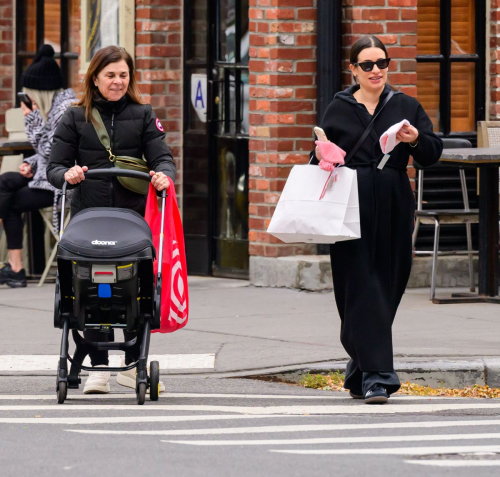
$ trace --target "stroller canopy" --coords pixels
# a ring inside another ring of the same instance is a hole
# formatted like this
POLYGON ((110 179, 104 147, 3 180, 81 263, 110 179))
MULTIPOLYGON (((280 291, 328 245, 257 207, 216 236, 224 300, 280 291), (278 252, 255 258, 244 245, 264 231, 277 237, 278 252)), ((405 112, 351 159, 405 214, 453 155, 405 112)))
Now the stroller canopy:
POLYGON ((154 253, 151 230, 141 215, 132 210, 115 208, 90 208, 78 212, 71 220, 65 230, 58 246, 71 254, 92 258, 109 258, 124 257, 128 255, 137 253, 149 248, 154 253))

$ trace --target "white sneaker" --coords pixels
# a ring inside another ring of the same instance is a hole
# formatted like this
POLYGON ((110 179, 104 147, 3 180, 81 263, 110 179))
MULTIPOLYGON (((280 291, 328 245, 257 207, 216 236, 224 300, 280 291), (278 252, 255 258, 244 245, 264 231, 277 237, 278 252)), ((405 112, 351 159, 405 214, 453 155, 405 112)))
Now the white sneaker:
MULTIPOLYGON (((137 368, 134 368, 127 371, 117 373, 117 383, 120 385, 131 388, 135 390, 136 388, 136 382, 137 368)), ((164 383, 160 381, 159 384, 159 393, 165 392, 165 388, 164 383)), ((121 366, 125 368, 125 361, 123 357, 122 360, 121 366)), ((148 376, 150 371, 148 365, 148 376)), ((149 395, 149 387, 147 392, 149 395)))
MULTIPOLYGON (((110 392, 110 387, 109 382, 110 376, 110 372, 106 371, 93 371, 89 372, 89 376, 86 382, 83 390, 84 394, 106 394, 110 392)), ((102 365, 97 367, 108 367, 103 365, 102 365)))

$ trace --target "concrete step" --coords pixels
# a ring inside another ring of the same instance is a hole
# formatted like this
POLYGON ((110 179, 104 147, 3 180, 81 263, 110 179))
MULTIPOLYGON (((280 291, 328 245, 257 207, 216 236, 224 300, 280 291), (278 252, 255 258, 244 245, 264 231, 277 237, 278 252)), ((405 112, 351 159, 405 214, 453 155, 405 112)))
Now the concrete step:
MULTIPOLYGON (((332 275, 329 256, 325 255, 298 255, 294 256, 274 258, 250 256, 250 285, 262 287, 277 287, 301 289, 311 291, 327 291, 332 289, 332 275)), ((468 258, 460 256, 439 257, 437 275, 437 287, 469 287, 469 279, 468 258)), ((432 266, 432 257, 414 257, 408 288, 421 288, 430 287, 432 266)), ((477 258, 474 258, 475 280, 477 285, 477 258)))
MULTIPOLYGON (((410 382, 425 386, 430 386, 434 388, 444 387, 458 389, 474 385, 487 386, 496 388, 500 387, 500 358, 488 357, 468 357, 430 358, 394 358, 394 368, 402 382, 410 382)), ((347 361, 330 361, 280 369, 267 370, 263 372, 248 373, 245 377, 252 378, 262 378, 273 380, 298 383, 306 374, 325 374, 338 371, 343 374, 346 368, 347 361)))

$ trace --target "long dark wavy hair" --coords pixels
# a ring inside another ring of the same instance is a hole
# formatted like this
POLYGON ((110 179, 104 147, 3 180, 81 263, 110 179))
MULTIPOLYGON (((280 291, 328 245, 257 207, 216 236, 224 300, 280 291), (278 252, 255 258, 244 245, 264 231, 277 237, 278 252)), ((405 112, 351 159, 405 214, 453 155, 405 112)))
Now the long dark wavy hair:
POLYGON ((97 76, 107 65, 124 60, 127 64, 129 68, 129 74, 130 80, 126 94, 133 103, 144 104, 142 100, 135 76, 135 68, 133 60, 129 53, 123 47, 112 46, 108 46, 97 51, 93 56, 83 82, 83 97, 76 105, 85 109, 85 117, 87 122, 91 120, 91 113, 94 99, 98 93, 98 89, 93 82, 97 76))

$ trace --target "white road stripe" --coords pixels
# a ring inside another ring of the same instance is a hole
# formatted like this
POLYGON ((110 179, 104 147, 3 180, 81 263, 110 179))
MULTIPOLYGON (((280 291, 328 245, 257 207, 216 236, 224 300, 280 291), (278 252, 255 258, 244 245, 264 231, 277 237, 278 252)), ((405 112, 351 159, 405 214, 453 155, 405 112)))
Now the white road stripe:
POLYGON ((180 411, 219 412, 268 415, 278 415, 282 414, 295 415, 314 415, 349 414, 389 414, 412 413, 427 413, 445 411, 487 409, 500 410, 500 403, 486 403, 482 402, 449 404, 404 404, 379 406, 355 405, 297 406, 263 406, 259 407, 253 406, 221 406, 199 405, 166 405, 149 403, 145 406, 131 405, 97 405, 92 404, 88 405, 73 404, 61 405, 0 405, 0 411, 33 411, 37 410, 66 412, 70 411, 93 410, 121 411, 125 410, 148 411, 180 411))
POLYGON ((464 434, 421 435, 399 436, 375 436, 353 437, 336 437, 303 439, 261 440, 193 440, 188 441, 166 440, 161 440, 163 442, 199 446, 232 446, 283 445, 305 445, 328 444, 367 443, 404 442, 438 441, 457 440, 500 439, 500 433, 464 434))
POLYGON ((423 465, 427 466, 446 467, 479 467, 496 466, 500 466, 500 460, 430 460, 426 461, 422 460, 405 460, 404 463, 423 465))
MULTIPOLYGON (((327 394, 323 395, 263 395, 241 394, 224 394, 180 393, 161 393, 160 398, 214 398, 249 399, 303 400, 352 400, 348 394, 331 396, 327 394)), ((93 395, 77 394, 69 394, 66 401, 89 400, 99 400, 122 399, 134 397, 133 391, 126 393, 94 394, 93 395)), ((53 394, 35 395, 0 395, 0 401, 29 401, 44 400, 53 401, 57 398, 54 392, 53 394)), ((402 396, 391 397, 391 402, 406 400, 425 400, 429 402, 430 398, 423 398, 419 396, 412 397, 402 396)), ((437 397, 431 399, 448 400, 460 402, 464 398, 446 397, 437 397)), ((492 400, 492 402, 500 402, 497 400, 492 400)))
MULTIPOLYGON (((56 373, 59 355, 0 355, 0 371, 17 371, 21 372, 32 371, 43 371, 52 370, 56 373)), ((215 365, 215 354, 175 354, 170 355, 149 355, 149 361, 158 360, 160 365, 160 370, 187 369, 214 369, 215 365)), ((121 356, 117 355, 110 355, 110 366, 117 367, 121 365, 121 356)), ((84 362, 85 366, 91 366, 88 356, 84 362)))
POLYGON ((478 421, 446 421, 412 422, 386 423, 374 424, 299 425, 268 426, 256 427, 226 428, 202 429, 151 430, 144 431, 110 430, 68 430, 68 432, 72 432, 88 434, 116 434, 168 436, 187 435, 214 435, 237 434, 259 434, 274 433, 297 432, 349 430, 372 429, 405 429, 432 428, 459 427, 496 426, 500 425, 500 420, 494 420, 488 421, 480 420, 478 421))
POLYGON ((360 454, 373 455, 418 455, 441 454, 471 453, 474 452, 500 452, 500 445, 491 445, 489 446, 448 446, 430 447, 380 448, 332 449, 302 450, 271 450, 268 452, 279 453, 310 455, 356 455, 360 454))
MULTIPOLYGON (((77 417, 73 418, 69 417, 55 418, 0 418, 0 424, 46 424, 69 425, 111 424, 122 423, 137 423, 150 422, 154 423, 167 422, 201 421, 263 419, 269 419, 269 415, 228 415, 205 415, 183 416, 147 416, 125 417, 77 417)), ((273 418, 289 418, 295 416, 285 415, 273 416, 273 418)))

